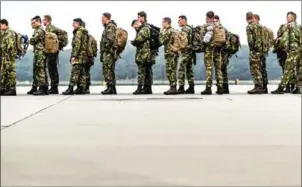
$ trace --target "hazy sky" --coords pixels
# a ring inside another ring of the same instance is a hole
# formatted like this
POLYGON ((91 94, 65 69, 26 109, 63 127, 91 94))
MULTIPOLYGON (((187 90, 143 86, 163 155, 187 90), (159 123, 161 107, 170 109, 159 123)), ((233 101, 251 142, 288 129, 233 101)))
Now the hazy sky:
POLYGON ((69 32, 69 38, 72 38, 72 20, 78 17, 82 18, 86 23, 86 27, 93 36, 99 41, 103 30, 101 23, 101 17, 103 12, 110 12, 114 21, 121 27, 127 30, 129 34, 129 41, 135 37, 135 32, 131 26, 132 20, 136 18, 139 11, 146 11, 148 22, 160 26, 163 17, 171 17, 173 27, 178 29, 177 21, 179 15, 183 14, 187 16, 189 25, 202 25, 205 21, 205 15, 207 11, 212 10, 215 14, 219 15, 222 22, 225 27, 232 32, 239 34, 243 44, 247 44, 245 28, 247 24, 245 20, 245 16, 246 12, 251 11, 260 15, 261 20, 261 24, 270 28, 276 33, 280 24, 285 23, 286 19, 286 12, 293 11, 297 13, 297 21, 301 24, 301 1, 278 1, 274 2, 270 1, 264 2, 257 1, 243 2, 217 2, 193 1, 189 2, 185 1, 139 1, 126 1, 122 2, 114 1, 113 2, 107 1, 91 2, 77 1, 72 2, 70 1, 63 2, 59 1, 40 1, 42 2, 31 1, 25 2, 1 1, 1 18, 5 18, 9 20, 11 27, 18 32, 25 33, 31 36, 33 32, 30 25, 30 19, 36 15, 42 16, 49 13, 53 18, 53 24, 69 32))

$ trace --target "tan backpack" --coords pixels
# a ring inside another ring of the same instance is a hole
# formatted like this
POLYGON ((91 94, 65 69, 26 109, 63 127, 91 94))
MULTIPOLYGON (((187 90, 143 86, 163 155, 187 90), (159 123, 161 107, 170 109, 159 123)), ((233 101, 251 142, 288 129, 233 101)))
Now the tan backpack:
POLYGON ((116 52, 117 57, 118 56, 123 52, 125 48, 127 43, 128 35, 127 31, 121 28, 117 28, 116 33, 116 42, 117 42, 116 44, 118 48, 116 52))
POLYGON ((219 47, 223 46, 226 42, 226 30, 222 27, 218 26, 214 26, 213 33, 213 37, 212 44, 215 46, 219 47))
POLYGON ((45 53, 54 53, 58 52, 59 48, 59 41, 57 35, 53 33, 49 32, 46 32, 45 30, 45 53))
POLYGON ((270 48, 272 48, 274 44, 274 34, 272 30, 264 26, 263 29, 263 50, 264 52, 268 52, 270 48))
POLYGON ((181 31, 173 31, 172 34, 173 41, 171 47, 172 51, 175 52, 179 52, 187 48, 189 43, 187 34, 185 32, 181 31))

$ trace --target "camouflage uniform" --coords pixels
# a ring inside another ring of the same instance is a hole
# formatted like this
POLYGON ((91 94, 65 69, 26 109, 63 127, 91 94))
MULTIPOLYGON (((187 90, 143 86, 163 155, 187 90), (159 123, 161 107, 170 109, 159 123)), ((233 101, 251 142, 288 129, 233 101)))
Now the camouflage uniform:
POLYGON ((250 52, 249 51, 249 56, 250 68, 251 74, 254 80, 254 84, 258 87, 262 87, 263 83, 262 79, 261 66, 261 60, 263 51, 262 42, 262 27, 258 24, 252 22, 248 24, 248 26, 246 28, 248 43, 250 52))
POLYGON ((86 88, 90 86, 91 84, 91 79, 90 70, 91 68, 94 64, 94 58, 90 57, 90 59, 89 57, 87 63, 84 64, 85 74, 86 72, 86 79, 85 77, 86 81, 86 88))
POLYGON ((87 55, 86 50, 87 52, 87 47, 85 44, 87 43, 88 37, 87 30, 85 30, 85 28, 81 26, 77 29, 73 31, 74 36, 72 40, 72 49, 71 58, 76 58, 75 62, 72 66, 72 70, 69 85, 73 87, 74 86, 78 83, 79 86, 84 89, 86 86, 86 74, 84 66, 87 61, 87 55))
POLYGON ((185 85, 185 76, 187 76, 188 83, 189 85, 193 85, 194 83, 194 78, 193 65, 194 55, 192 50, 191 47, 192 36, 193 32, 191 27, 187 25, 183 27, 182 26, 181 31, 186 33, 188 35, 188 39, 189 43, 188 47, 181 52, 181 59, 180 66, 178 70, 178 79, 180 87, 185 85))
POLYGON ((10 89, 15 89, 16 85, 16 79, 15 60, 16 50, 15 35, 14 31, 13 31, 8 28, 7 29, 7 30, 2 33, 1 50, 2 57, 1 64, 1 90, 6 91, 10 89))
POLYGON ((48 82, 46 66, 46 57, 44 52, 45 40, 45 32, 42 27, 40 27, 35 29, 33 34, 31 38, 30 39, 30 44, 33 45, 34 49, 34 53, 33 72, 33 86, 35 87, 39 86, 39 87, 43 86, 48 87, 48 82))
POLYGON ((103 32, 102 37, 100 44, 100 49, 101 57, 100 59, 102 63, 103 61, 103 71, 104 77, 106 84, 110 86, 115 86, 116 84, 115 71, 115 65, 117 58, 115 55, 116 45, 116 33, 117 25, 113 22, 115 21, 109 21, 109 23, 105 25, 105 28, 103 32))
MULTIPOLYGON (((261 61, 260 70, 262 78, 262 82, 263 86, 267 85, 268 84, 268 80, 266 66, 266 59, 268 56, 269 48, 266 50, 263 46, 263 52, 261 57, 261 61)), ((259 24, 257 24, 261 29, 262 34, 263 38, 262 40, 264 40, 264 37, 263 26, 262 26, 259 24)), ((262 44, 264 44, 263 42, 262 44)))
POLYGON ((226 53, 222 53, 223 63, 222 61, 221 72, 222 74, 223 84, 228 84, 228 76, 227 67, 229 64, 229 55, 226 53))
MULTIPOLYGON (((48 71, 51 82, 51 87, 57 87, 59 83, 59 78, 58 69, 59 55, 59 51, 53 54, 46 54, 47 63, 48 71)), ((55 26, 51 24, 49 24, 46 28, 45 30, 46 32, 57 33, 57 30, 55 26)))
POLYGON ((177 84, 177 65, 178 53, 172 51, 171 46, 173 41, 172 34, 172 32, 175 30, 171 27, 168 27, 165 31, 160 33, 160 44, 161 42, 164 46, 164 48, 166 63, 166 74, 170 84, 170 86, 176 86, 177 84))

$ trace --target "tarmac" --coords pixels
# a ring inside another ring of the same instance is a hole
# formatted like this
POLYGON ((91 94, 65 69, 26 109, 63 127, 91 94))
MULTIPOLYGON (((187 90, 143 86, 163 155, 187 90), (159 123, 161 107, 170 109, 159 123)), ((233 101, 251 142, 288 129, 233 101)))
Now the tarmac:
MULTIPOLYGON (((1 97, 1 186, 301 186, 301 95, 286 94, 282 95, 249 95, 245 93, 251 86, 238 86, 234 85, 230 87, 231 94, 204 96, 199 94, 205 86, 196 86, 196 95, 181 95, 167 96, 162 94, 169 86, 153 86, 153 95, 132 96, 135 86, 117 86, 118 95, 104 96, 99 94, 105 87, 97 86, 91 87, 91 95, 67 96, 60 95, 40 96, 31 96, 24 94, 31 88, 27 87, 18 87, 18 97, 1 97)), ((270 85, 270 91, 276 89, 277 85, 270 85)), ((60 92, 64 91, 67 87, 60 87, 60 92)))

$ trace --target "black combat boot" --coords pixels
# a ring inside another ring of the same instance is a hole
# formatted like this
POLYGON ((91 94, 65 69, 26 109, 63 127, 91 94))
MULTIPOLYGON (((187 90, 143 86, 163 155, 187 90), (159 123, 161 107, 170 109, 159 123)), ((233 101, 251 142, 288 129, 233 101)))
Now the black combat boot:
POLYGON ((79 86, 78 86, 76 90, 75 89, 74 94, 79 95, 84 95, 85 93, 83 88, 79 86))
POLYGON ((142 94, 152 94, 152 85, 145 85, 144 90, 143 88, 142 94))
POLYGON ((296 87, 296 85, 295 84, 290 84, 290 89, 292 93, 295 89, 296 87))
POLYGON ((290 93, 295 94, 301 94, 301 91, 299 87, 297 87, 290 93))
POLYGON ((64 95, 73 95, 74 93, 74 87, 73 86, 69 86, 67 90, 62 93, 64 95))
POLYGON ((48 94, 59 94, 58 89, 58 87, 56 86, 51 86, 51 87, 48 92, 50 93, 48 94))
POLYGON ((115 94, 117 94, 116 87, 115 85, 112 86, 113 92, 113 94, 117 95, 115 94))
POLYGON ((202 93, 201 91, 201 95, 212 95, 212 92, 211 87, 206 87, 206 88, 202 93))
POLYGON ((228 83, 223 83, 223 94, 229 94, 229 87, 228 83))
POLYGON ((9 90, 3 93, 3 96, 16 96, 17 94, 16 93, 16 89, 14 88, 10 88, 9 90))
POLYGON ((171 86, 170 89, 165 92, 164 91, 164 95, 174 95, 178 94, 176 87, 177 86, 171 86))
POLYGON ((284 92, 285 93, 291 93, 291 88, 290 84, 287 84, 285 89, 284 92))
POLYGON ((254 85, 256 86, 251 90, 250 90, 246 93, 251 94, 262 94, 263 93, 262 86, 258 85, 254 85))
POLYGON ((38 91, 34 92, 33 95, 38 96, 44 95, 48 95, 48 86, 40 86, 38 91))
POLYGON ((7 91, 3 88, 1 88, 0 91, 0 95, 2 95, 7 91))
POLYGON ((262 91, 263 89, 263 94, 268 94, 267 84, 263 84, 262 91))
POLYGON ((142 86, 143 85, 138 85, 137 89, 133 92, 134 95, 138 95, 142 94, 143 91, 142 86))
POLYGON ((275 91, 270 92, 272 93, 270 94, 284 94, 284 88, 283 88, 279 86, 278 87, 275 91))
POLYGON ((86 95, 87 94, 90 94, 90 87, 91 86, 87 85, 84 91, 86 95))
POLYGON ((184 85, 180 85, 177 91, 178 94, 184 94, 185 92, 184 85))
POLYGON ((104 91, 101 92, 101 94, 106 95, 110 95, 114 94, 113 90, 113 86, 112 85, 108 85, 108 89, 104 91))
POLYGON ((190 84, 188 89, 186 91, 185 89, 185 94, 195 94, 194 85, 195 84, 190 84))
POLYGON ((221 95, 222 95, 224 90, 223 91, 223 87, 218 86, 217 89, 216 94, 221 95))
POLYGON ((32 86, 31 90, 28 92, 27 93, 28 95, 32 95, 33 93, 37 91, 37 87, 36 86, 32 86))

